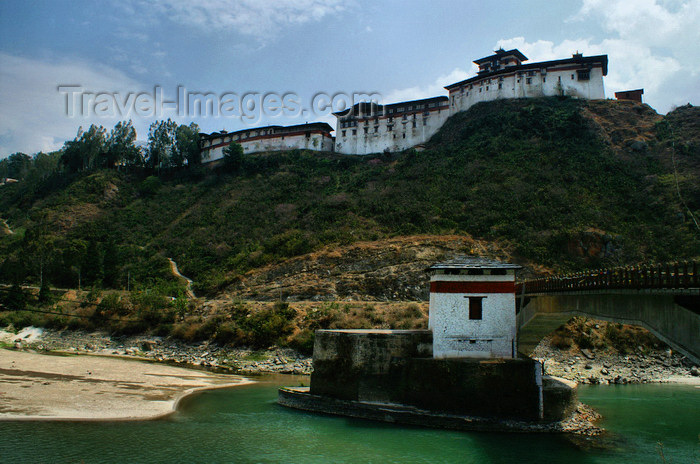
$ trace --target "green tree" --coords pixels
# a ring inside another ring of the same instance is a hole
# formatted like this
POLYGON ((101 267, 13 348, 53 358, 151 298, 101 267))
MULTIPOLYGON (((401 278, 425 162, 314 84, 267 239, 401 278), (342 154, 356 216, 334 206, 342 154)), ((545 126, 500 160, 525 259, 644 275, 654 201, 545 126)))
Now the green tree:
POLYGON ((53 152, 48 154, 40 152, 34 156, 32 168, 28 176, 29 179, 43 180, 58 171, 60 159, 60 152, 53 152))
POLYGON ((101 285, 104 276, 103 271, 103 263, 102 254, 98 242, 93 239, 88 244, 82 265, 81 263, 83 285, 101 285))
POLYGON ((191 123, 189 126, 181 125, 177 128, 176 135, 176 144, 175 149, 176 157, 180 165, 186 161, 189 166, 195 166, 201 164, 202 159, 199 141, 199 126, 195 123, 191 123))
POLYGON ((8 156, 7 167, 7 177, 18 179, 24 179, 32 166, 32 158, 26 154, 18 152, 8 156))
POLYGON ((50 233, 50 226, 45 212, 40 212, 33 217, 34 221, 34 225, 26 230, 25 234, 22 240, 20 254, 22 260, 36 277, 40 285, 42 285, 48 270, 54 258, 55 250, 54 244, 55 239, 50 233))
POLYGON ((241 168, 243 161, 243 147, 237 142, 233 142, 223 150, 223 155, 224 165, 226 169, 232 172, 237 172, 241 168))
POLYGON ((169 118, 167 121, 156 121, 150 125, 149 130, 147 154, 148 156, 147 162, 148 166, 155 168, 166 167, 171 165, 175 147, 177 124, 169 118))
POLYGON ((119 272, 119 261, 118 250, 114 241, 110 240, 104 247, 103 270, 104 280, 104 284, 109 287, 114 288, 118 288, 119 272))
POLYGON ((81 126, 74 140, 65 143, 61 157, 61 164, 71 172, 75 172, 92 169, 102 164, 107 151, 106 134, 106 129, 102 126, 92 125, 84 133, 81 126))
POLYGON ((107 150, 104 163, 106 167, 112 168, 116 165, 123 164, 130 166, 137 166, 143 163, 140 150, 135 144, 136 138, 136 133, 131 120, 127 121, 121 121, 117 123, 110 133, 107 143, 107 150))
POLYGON ((7 158, 0 160, 0 181, 5 178, 9 177, 9 162, 7 158))
POLYGON ((41 284, 38 299, 39 297, 39 301, 45 303, 50 301, 51 299, 50 285, 48 279, 44 277, 41 284))
POLYGON ((28 299, 27 295, 24 291, 19 283, 15 282, 4 296, 2 303, 11 310, 23 310, 25 307, 28 299))

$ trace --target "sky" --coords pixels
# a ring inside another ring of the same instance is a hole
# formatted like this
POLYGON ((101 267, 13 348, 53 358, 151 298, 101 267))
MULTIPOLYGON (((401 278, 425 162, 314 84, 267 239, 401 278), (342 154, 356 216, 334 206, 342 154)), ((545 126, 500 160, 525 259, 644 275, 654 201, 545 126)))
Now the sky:
POLYGON ((608 54, 610 71, 605 79, 606 98, 614 98, 614 91, 644 88, 644 101, 663 114, 682 104, 700 104, 700 0, 503 0, 496 2, 465 0, 154 0, 87 1, 83 0, 1 0, 0 5, 0 159, 19 151, 30 154, 59 149, 65 141, 73 139, 79 128, 97 124, 110 129, 119 121, 132 119, 140 141, 147 140, 149 124, 169 117, 181 124, 197 123, 202 132, 230 131, 271 124, 288 125, 322 120, 336 126, 332 111, 369 96, 383 103, 445 95, 444 86, 475 75, 474 60, 491 54, 496 48, 519 48, 532 62, 570 57, 575 51, 588 55, 608 54))

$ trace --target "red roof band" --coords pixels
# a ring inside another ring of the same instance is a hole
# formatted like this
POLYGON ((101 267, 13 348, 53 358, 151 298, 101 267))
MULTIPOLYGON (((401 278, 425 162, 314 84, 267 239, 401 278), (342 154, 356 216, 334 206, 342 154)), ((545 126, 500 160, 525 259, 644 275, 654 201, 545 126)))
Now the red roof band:
POLYGON ((512 282, 465 282, 443 281, 432 281, 430 285, 430 292, 433 293, 515 293, 515 283, 511 281, 512 282))

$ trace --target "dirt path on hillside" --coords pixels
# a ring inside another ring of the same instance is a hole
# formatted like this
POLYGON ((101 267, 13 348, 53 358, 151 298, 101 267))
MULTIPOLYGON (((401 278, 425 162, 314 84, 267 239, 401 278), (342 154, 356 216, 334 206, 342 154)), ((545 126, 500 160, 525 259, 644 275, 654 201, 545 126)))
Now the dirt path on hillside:
POLYGON ((14 235, 14 231, 10 228, 9 224, 8 224, 6 219, 0 219, 0 224, 4 225, 4 227, 0 228, 1 231, 7 235, 14 235))
POLYGON ((193 281, 179 272, 178 267, 175 261, 171 258, 167 258, 170 263, 171 271, 174 275, 180 279, 184 280, 186 283, 186 293, 189 298, 196 298, 196 297, 192 289, 192 285, 193 281))

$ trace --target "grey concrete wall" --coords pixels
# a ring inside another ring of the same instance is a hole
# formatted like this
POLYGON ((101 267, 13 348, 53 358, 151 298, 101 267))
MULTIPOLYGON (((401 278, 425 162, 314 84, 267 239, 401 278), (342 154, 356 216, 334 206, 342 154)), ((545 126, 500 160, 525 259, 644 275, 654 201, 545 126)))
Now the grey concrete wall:
POLYGON ((613 292, 580 292, 563 295, 529 295, 530 301, 521 311, 518 317, 519 328, 525 327, 535 314, 565 313, 586 316, 591 318, 643 326, 669 345, 690 358, 696 363, 700 363, 700 315, 674 303, 673 293, 664 294, 630 290, 620 290, 613 292))
POLYGON ((311 394, 331 396, 338 399, 372 401, 396 401, 401 370, 411 357, 432 357, 432 332, 428 330, 408 331, 373 330, 317 330, 315 336, 313 361, 314 369, 311 378, 311 394))
POLYGON ((410 405, 432 411, 475 416, 535 420, 545 419, 556 420, 556 416, 572 412, 568 401, 575 401, 575 389, 567 395, 561 385, 549 382, 557 387, 550 396, 544 391, 540 364, 530 358, 508 359, 432 359, 432 335, 430 331, 336 331, 324 330, 316 332, 314 351, 314 371, 311 377, 310 393, 339 400, 410 405), (550 412, 543 411, 545 403, 550 405, 550 412))
POLYGON ((412 359, 407 365, 401 386, 402 403, 430 410, 456 414, 531 420, 540 420, 542 393, 541 366, 534 360, 527 358, 515 359, 489 360, 459 359, 412 359))

